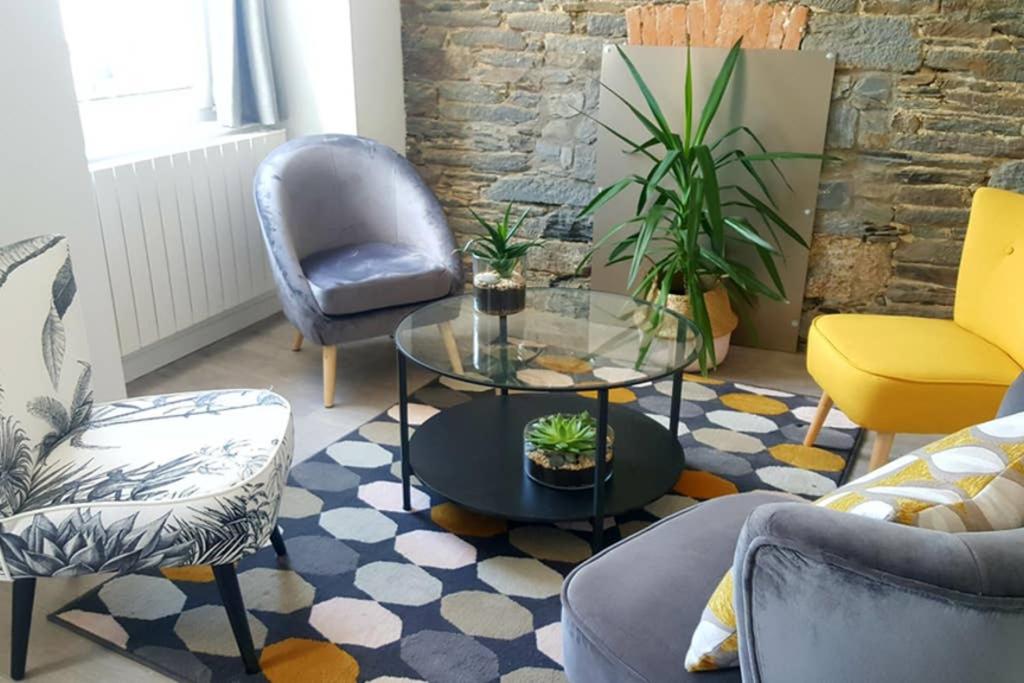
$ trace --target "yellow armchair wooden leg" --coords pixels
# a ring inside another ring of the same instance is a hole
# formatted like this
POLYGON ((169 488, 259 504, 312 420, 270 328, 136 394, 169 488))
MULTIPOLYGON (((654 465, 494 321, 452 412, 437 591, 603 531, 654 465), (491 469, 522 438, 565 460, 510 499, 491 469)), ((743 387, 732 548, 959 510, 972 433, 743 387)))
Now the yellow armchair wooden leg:
POLYGON ((323 346, 323 395, 325 408, 330 408, 334 406, 335 389, 337 366, 337 347, 333 345, 323 346))
POLYGON ((827 394, 823 392, 815 413, 813 420, 809 427, 803 443, 804 446, 813 446, 821 431, 827 417, 833 405, 833 401, 827 394))
POLYGON ((301 351, 303 340, 304 339, 302 333, 296 330, 294 334, 293 340, 291 346, 291 350, 295 352, 301 351))
POLYGON ((889 433, 877 432, 876 439, 871 455, 869 463, 869 471, 875 470, 888 462, 895 435, 894 433, 889 433))

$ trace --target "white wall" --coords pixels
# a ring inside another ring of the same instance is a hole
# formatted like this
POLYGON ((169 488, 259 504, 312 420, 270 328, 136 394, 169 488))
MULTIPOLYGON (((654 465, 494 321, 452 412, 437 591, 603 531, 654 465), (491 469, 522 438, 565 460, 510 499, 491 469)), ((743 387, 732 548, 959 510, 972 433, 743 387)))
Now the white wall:
POLYGON ((352 59, 352 46, 348 3, 335 0, 268 0, 268 21, 279 100, 290 137, 326 132, 356 134, 357 127, 352 59))
POLYGON ((0 3, 0 92, 5 93, 0 111, 0 193, 2 209, 0 220, 0 243, 4 244, 38 234, 59 232, 68 236, 87 327, 87 334, 93 362, 95 396, 101 400, 123 397, 125 390, 117 332, 93 193, 85 153, 69 60, 57 0, 5 0, 0 3))
POLYGON ((290 137, 327 132, 359 135, 379 140, 403 153, 405 149, 405 119, 401 40, 400 0, 268 0, 269 24, 280 103, 290 137))
POLYGON ((401 44, 401 20, 399 0, 349 0, 350 7, 353 45, 352 53, 355 88, 357 124, 360 135, 381 141, 404 154, 406 144, 406 122, 404 96, 403 58, 401 44))

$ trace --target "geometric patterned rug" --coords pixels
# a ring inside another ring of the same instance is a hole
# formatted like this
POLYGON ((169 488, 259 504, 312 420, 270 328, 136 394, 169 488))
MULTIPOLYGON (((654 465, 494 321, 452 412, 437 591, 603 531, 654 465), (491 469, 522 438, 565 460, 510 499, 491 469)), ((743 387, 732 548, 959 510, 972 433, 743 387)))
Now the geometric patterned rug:
MULTIPOLYGON (((49 619, 176 679, 197 682, 269 680, 273 682, 412 681, 535 683, 562 681, 559 589, 564 576, 589 555, 589 523, 520 524, 473 514, 415 487, 411 514, 401 509, 397 406, 292 469, 279 520, 290 556, 283 566, 268 547, 240 562, 238 573, 264 675, 246 678, 209 567, 193 567, 113 578, 52 614, 49 619)), ((845 481, 862 431, 833 409, 815 449, 799 446, 817 401, 808 397, 688 375, 684 384, 680 434, 688 466, 672 490, 645 508, 605 521, 609 543, 703 499, 754 489, 784 490, 815 499, 845 481)), ((410 421, 418 425, 440 410, 474 398, 482 388, 443 378, 413 394, 410 421)), ((642 411, 667 425, 670 381, 611 391, 611 400, 642 411)))

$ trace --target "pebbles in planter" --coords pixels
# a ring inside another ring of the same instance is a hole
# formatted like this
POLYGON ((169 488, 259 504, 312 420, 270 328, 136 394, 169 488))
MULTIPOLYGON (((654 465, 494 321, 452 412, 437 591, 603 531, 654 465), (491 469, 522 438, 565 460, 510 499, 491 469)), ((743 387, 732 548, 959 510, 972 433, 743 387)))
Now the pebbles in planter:
POLYGON ((525 308, 526 298, 526 281, 520 273, 514 271, 508 278, 491 271, 476 274, 473 279, 476 310, 491 315, 510 315, 520 312, 525 308))

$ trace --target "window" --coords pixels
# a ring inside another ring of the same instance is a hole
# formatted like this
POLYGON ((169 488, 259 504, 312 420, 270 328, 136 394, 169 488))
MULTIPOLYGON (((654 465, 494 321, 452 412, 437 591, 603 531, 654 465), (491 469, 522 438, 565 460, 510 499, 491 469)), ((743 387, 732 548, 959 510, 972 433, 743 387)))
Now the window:
POLYGON ((170 148, 225 132, 216 122, 201 121, 199 84, 203 74, 205 55, 204 25, 200 0, 61 0, 61 8, 88 157, 91 161, 170 148))

